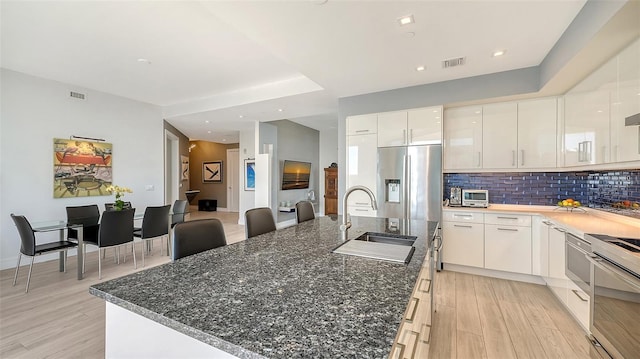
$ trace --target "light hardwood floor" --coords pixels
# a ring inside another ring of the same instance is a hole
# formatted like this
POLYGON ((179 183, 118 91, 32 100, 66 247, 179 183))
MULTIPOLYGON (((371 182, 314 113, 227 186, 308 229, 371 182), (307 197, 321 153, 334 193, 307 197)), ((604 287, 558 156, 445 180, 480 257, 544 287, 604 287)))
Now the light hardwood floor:
MULTIPOLYGON (((536 285, 444 271, 436 274, 435 297, 436 307, 430 357, 437 358, 589 358, 589 346, 582 331, 559 302, 546 287, 536 285)), ((76 264, 74 258, 70 260, 66 274, 57 272, 57 260, 34 265, 29 293, 24 293, 27 269, 22 267, 17 286, 12 287, 13 269, 0 271, 0 358, 104 358, 105 308, 104 301, 89 294, 88 288, 99 281, 97 277, 97 252, 89 252, 85 280, 77 281, 75 277, 76 264)), ((223 212, 197 212, 192 209, 190 220, 202 218, 219 218, 223 222, 228 243, 244 240, 244 227, 237 224, 238 214, 223 212)), ((115 264, 111 250, 103 262, 103 281, 135 272, 130 255, 125 263, 115 264)), ((166 263, 169 257, 160 255, 158 240, 152 257, 147 257, 146 268, 166 263)), ((136 251, 140 254, 140 243, 136 251)))

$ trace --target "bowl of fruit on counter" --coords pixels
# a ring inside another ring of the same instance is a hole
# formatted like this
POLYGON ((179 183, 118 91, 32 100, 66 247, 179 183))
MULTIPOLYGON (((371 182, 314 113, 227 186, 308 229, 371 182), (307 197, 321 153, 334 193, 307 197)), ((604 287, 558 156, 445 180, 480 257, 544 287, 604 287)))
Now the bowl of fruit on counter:
POLYGON ((623 209, 627 209, 640 210, 640 203, 627 200, 622 201, 614 203, 611 205, 615 208, 623 209))
POLYGON ((559 206, 555 209, 565 209, 569 211, 574 211, 572 210, 578 209, 583 211, 585 210, 581 208, 582 206, 581 202, 577 200, 575 200, 571 198, 568 198, 557 202, 557 206, 559 206))

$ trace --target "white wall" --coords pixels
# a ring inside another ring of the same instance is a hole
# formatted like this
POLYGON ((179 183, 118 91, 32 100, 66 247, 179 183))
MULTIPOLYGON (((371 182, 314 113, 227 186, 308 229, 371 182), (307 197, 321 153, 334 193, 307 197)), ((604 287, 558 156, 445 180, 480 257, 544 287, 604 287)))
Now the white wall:
POLYGON ((255 129, 250 129, 252 130, 240 131, 239 136, 239 149, 240 153, 239 158, 240 163, 239 168, 239 186, 240 190, 239 211, 239 215, 238 224, 244 225, 245 221, 244 215, 247 210, 255 207, 255 191, 245 191, 244 188, 245 184, 244 165, 244 159, 255 159, 255 129))
MULTIPOLYGON (((164 138, 161 111, 159 107, 75 86, 26 75, 2 68, 1 73, 0 152, 0 268, 14 267, 20 244, 19 237, 9 213, 22 214, 32 221, 66 218, 65 206, 73 205, 98 204, 102 211, 105 202, 113 202, 113 196, 103 196, 53 199, 53 138, 68 138, 73 135, 104 139, 113 144, 113 179, 115 184, 132 188, 133 192, 125 197, 134 207, 142 209, 149 205, 163 205, 164 191, 164 177, 163 152, 164 138), (84 101, 68 97, 71 90, 87 94, 84 101), (145 191, 147 185, 153 185, 154 191, 145 191)), ((56 240, 58 235, 52 233, 37 236, 39 240, 56 240)), ((40 260, 54 259, 57 255, 50 255, 40 260)))

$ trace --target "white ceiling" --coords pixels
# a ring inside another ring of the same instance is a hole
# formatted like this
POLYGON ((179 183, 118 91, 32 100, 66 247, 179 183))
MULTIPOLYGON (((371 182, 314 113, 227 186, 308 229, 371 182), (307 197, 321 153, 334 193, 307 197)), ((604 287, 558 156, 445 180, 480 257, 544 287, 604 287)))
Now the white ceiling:
POLYGON ((343 1, 338 0, 262 1, 129 1, 125 2, 57 1, 35 2, 2 0, 1 5, 2 26, 1 65, 5 68, 162 106, 168 121, 192 139, 237 142, 237 130, 251 127, 254 121, 291 119, 320 130, 335 127, 337 120, 337 98, 504 71, 539 65, 583 6, 586 0, 438 1, 343 1), (465 55, 466 66, 442 69, 441 60, 465 55), (416 23, 401 27, 396 19, 407 14, 413 14, 416 23), (497 49, 507 50, 505 56, 495 58, 490 55, 497 49), (427 68, 422 73, 415 70, 420 64, 427 68), (148 59, 150 64, 137 60, 148 59))

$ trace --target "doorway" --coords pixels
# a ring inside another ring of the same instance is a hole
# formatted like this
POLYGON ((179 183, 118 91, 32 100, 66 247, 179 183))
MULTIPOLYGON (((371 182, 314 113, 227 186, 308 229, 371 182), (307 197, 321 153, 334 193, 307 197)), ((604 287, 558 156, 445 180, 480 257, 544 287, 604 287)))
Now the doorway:
POLYGON ((227 149, 227 159, 226 161, 228 166, 227 173, 228 178, 227 187, 227 210, 230 212, 239 212, 239 149, 227 149))

